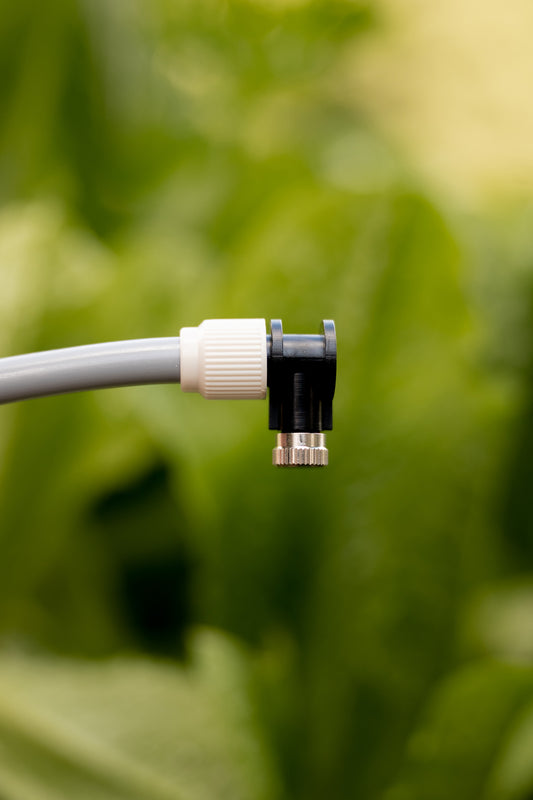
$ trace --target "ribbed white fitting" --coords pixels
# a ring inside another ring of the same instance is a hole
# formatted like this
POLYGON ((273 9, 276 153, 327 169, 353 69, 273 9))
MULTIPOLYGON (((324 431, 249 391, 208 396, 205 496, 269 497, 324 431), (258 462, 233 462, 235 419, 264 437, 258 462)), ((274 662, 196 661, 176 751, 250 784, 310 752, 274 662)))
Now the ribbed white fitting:
POLYGON ((266 324, 264 319, 219 319, 217 320, 206 320, 197 327, 182 328, 180 332, 180 382, 184 392, 198 392, 208 399, 261 399, 266 396, 267 378, 266 324))

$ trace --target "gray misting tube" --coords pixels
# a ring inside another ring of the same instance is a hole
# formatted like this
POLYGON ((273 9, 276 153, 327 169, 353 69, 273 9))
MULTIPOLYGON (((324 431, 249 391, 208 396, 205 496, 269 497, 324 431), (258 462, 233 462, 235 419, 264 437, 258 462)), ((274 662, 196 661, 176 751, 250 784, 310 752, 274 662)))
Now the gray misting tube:
POLYGON ((180 337, 167 337, 120 341, 60 349, 2 358, 0 360, 0 404, 26 399, 85 390, 147 384, 180 383, 180 337))

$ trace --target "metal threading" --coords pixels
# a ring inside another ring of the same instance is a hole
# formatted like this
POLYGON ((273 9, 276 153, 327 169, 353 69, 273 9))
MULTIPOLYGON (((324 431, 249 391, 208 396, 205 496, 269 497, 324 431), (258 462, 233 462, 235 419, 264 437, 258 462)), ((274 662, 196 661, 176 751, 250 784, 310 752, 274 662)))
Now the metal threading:
POLYGON ((273 450, 273 465, 283 467, 297 467, 304 466, 315 467, 326 466, 328 462, 328 453, 325 434, 317 432, 310 433, 306 432, 299 432, 295 433, 277 433, 277 445, 273 450))

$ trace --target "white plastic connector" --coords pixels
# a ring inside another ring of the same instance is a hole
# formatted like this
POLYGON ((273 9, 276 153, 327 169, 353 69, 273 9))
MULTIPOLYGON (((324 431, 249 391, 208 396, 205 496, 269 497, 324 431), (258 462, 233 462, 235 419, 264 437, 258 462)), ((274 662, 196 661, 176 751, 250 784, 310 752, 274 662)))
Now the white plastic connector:
POLYGON ((184 392, 198 392, 208 399, 262 399, 266 397, 267 385, 267 369, 266 324, 264 319, 220 319, 216 320, 206 320, 197 327, 182 328, 180 332, 180 381, 184 392))

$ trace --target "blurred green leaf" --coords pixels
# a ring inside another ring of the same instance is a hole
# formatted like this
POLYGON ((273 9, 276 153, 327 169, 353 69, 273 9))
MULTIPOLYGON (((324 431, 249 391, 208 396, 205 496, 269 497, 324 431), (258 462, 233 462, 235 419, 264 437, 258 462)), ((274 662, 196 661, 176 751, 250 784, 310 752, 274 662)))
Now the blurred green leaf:
POLYGON ((205 632, 195 635, 191 645, 191 664, 180 669, 167 663, 156 664, 137 658, 121 658, 106 662, 72 661, 4 654, 0 661, 0 794, 7 800, 51 798, 105 798, 198 800, 215 797, 265 800, 278 796, 271 762, 264 748, 250 704, 246 657, 222 636, 205 632))
POLYGON ((452 796, 456 798, 509 798, 519 796, 503 790, 497 783, 502 779, 494 775, 492 766, 507 749, 515 725, 531 702, 533 687, 532 669, 495 663, 483 663, 468 667, 447 679, 435 692, 429 703, 423 719, 409 743, 406 763, 395 785, 384 795, 389 800, 416 800, 430 797, 438 800, 452 796))
POLYGON ((533 716, 531 702, 521 711, 509 732, 503 747, 494 760, 494 765, 491 770, 490 780, 487 793, 488 800, 526 800, 531 797, 533 789, 533 768, 531 756, 533 744, 533 716))

